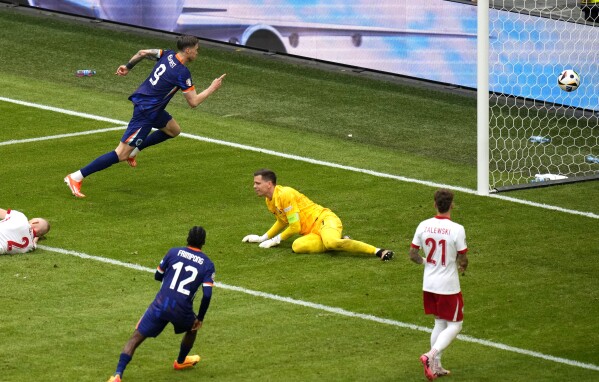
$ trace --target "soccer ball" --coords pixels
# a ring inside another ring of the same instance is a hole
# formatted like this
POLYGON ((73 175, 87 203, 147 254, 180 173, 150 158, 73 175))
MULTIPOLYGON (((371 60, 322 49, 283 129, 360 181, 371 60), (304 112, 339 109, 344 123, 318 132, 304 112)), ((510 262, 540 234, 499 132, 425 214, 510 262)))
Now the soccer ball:
POLYGON ((558 84, 561 89, 567 92, 571 92, 575 90, 579 87, 580 83, 580 77, 575 71, 571 69, 563 70, 558 77, 558 84))

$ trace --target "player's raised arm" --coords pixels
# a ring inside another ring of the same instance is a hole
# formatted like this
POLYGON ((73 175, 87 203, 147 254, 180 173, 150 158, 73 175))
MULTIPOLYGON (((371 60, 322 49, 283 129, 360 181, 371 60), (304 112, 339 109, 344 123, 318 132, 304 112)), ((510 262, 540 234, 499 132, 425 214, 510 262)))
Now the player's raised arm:
POLYGON ((224 78, 226 75, 225 73, 218 78, 214 79, 209 87, 204 90, 200 93, 198 93, 194 90, 183 93, 185 98, 188 103, 190 107, 194 108, 203 102, 212 94, 221 87, 224 78))
POLYGON ((144 50, 140 50, 131 58, 127 64, 119 66, 115 74, 121 76, 126 76, 132 68, 144 58, 154 60, 156 60, 161 57, 162 53, 162 49, 146 49, 144 50))

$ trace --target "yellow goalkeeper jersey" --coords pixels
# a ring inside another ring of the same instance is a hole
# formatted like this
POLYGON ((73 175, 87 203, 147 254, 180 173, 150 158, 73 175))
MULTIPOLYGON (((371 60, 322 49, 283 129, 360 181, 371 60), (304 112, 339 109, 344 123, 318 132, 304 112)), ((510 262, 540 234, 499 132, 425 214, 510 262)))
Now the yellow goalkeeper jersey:
POLYGON ((293 188, 277 185, 274 190, 272 200, 266 199, 266 203, 268 210, 274 214, 277 219, 283 223, 288 224, 295 223, 296 216, 299 216, 300 226, 301 224, 300 235, 306 235, 312 231, 319 216, 324 212, 330 210, 315 203, 307 197, 293 188))

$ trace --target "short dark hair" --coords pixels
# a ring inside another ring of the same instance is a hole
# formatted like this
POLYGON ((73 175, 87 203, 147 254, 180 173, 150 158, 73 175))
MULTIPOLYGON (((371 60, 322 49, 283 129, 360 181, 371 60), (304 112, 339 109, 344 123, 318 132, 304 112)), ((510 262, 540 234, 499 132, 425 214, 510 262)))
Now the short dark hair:
POLYGON ((201 248, 204 245, 206 236, 206 232, 203 227, 199 226, 195 226, 190 229, 187 240, 188 247, 189 246, 197 248, 201 248))
POLYGON ((276 175, 272 170, 266 169, 259 169, 261 170, 257 170, 254 174, 254 176, 261 176, 264 180, 269 181, 271 181, 275 186, 277 183, 277 179, 276 175))
POLYGON ((177 38, 177 49, 180 51, 186 50, 184 49, 189 48, 195 47, 199 42, 199 40, 197 37, 190 35, 182 35, 177 38))
POLYGON ((451 207, 453 200, 454 196, 453 192, 446 189, 440 189, 435 192, 434 198, 437 209, 439 213, 444 213, 448 212, 451 207))

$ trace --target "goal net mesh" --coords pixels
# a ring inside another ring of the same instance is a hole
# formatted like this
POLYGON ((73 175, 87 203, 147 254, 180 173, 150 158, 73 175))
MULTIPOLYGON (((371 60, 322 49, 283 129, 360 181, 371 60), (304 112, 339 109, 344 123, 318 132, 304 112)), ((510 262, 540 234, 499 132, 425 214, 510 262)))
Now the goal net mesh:
POLYGON ((489 176, 490 190, 508 189, 512 186, 527 184, 533 187, 535 182, 566 178, 572 180, 599 175, 599 52, 599 23, 589 22, 575 0, 490 0, 489 23, 489 71, 490 107, 489 176), (581 81, 579 88, 571 92, 563 91, 557 84, 558 75, 565 69, 573 69, 579 74, 581 81))

